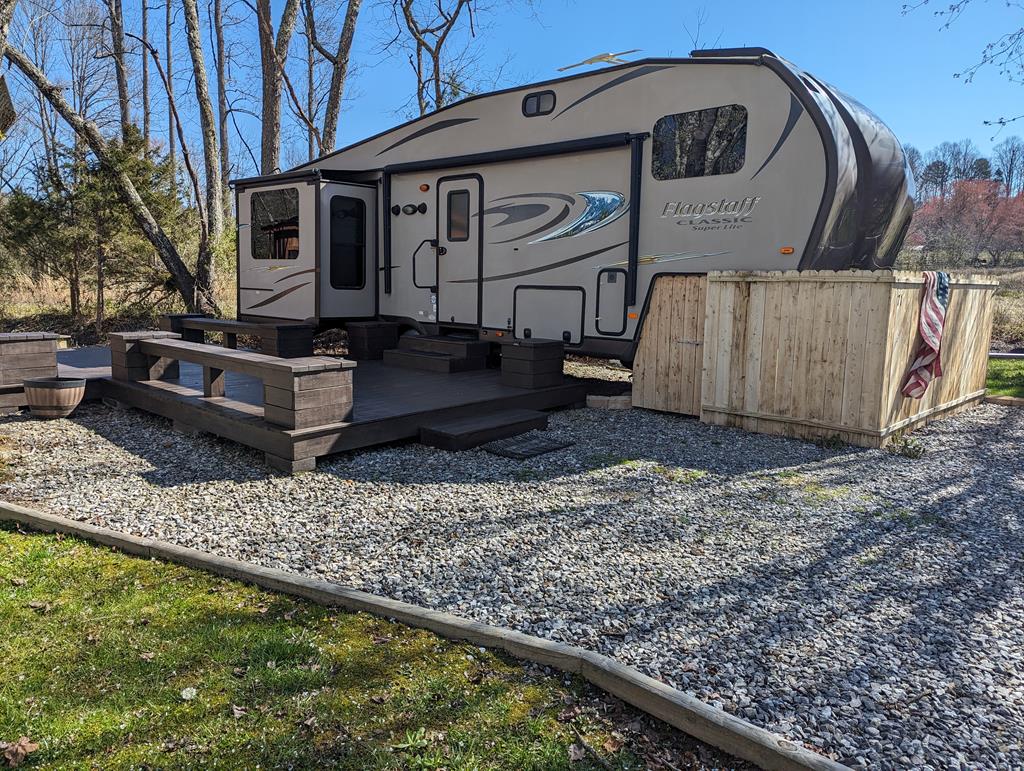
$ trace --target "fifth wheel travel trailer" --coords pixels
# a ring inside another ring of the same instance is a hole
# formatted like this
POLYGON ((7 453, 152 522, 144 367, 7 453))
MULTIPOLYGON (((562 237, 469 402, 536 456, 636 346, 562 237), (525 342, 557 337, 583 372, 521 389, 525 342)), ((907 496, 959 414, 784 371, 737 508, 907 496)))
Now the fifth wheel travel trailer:
POLYGON ((324 328, 358 320, 385 320, 422 334, 458 334, 493 341, 511 336, 562 340, 569 352, 632 360, 653 284, 658 275, 731 270, 877 269, 892 266, 911 220, 913 190, 902 147, 888 127, 857 101, 764 48, 694 50, 690 58, 646 60, 471 97, 280 174, 235 180, 238 232, 238 313, 246 321, 310 321, 324 328))

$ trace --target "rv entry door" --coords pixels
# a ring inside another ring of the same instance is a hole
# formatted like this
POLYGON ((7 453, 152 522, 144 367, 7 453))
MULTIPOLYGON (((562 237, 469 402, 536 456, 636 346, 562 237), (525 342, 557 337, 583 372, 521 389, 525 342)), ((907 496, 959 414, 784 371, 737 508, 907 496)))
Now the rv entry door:
POLYGON ((437 272, 438 292, 438 309, 437 316, 439 323, 452 323, 478 326, 480 322, 480 270, 482 251, 482 178, 477 174, 443 177, 438 183, 438 268, 437 272))
POLYGON ((375 310, 376 280, 374 242, 376 207, 376 186, 325 181, 321 183, 320 205, 320 318, 331 319, 373 317, 375 310))

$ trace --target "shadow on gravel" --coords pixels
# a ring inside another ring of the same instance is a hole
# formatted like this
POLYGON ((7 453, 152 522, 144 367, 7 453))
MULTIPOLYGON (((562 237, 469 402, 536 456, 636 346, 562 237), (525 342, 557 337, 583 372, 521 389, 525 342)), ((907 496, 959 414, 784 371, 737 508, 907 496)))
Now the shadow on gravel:
POLYGON ((479 449, 455 453, 436 450, 409 442, 327 457, 318 461, 318 471, 355 482, 413 485, 548 482, 571 475, 650 463, 665 470, 686 469, 721 478, 769 472, 798 465, 843 457, 856 464, 868 451, 863 448, 847 445, 829 447, 787 438, 752 434, 736 429, 705 425, 694 418, 642 410, 623 411, 569 410, 552 413, 552 423, 548 433, 574 441, 573 446, 523 461, 501 458, 479 449))
MULTIPOLYGON (((71 417, 51 424, 56 428, 64 421, 72 422, 96 434, 112 444, 144 461, 150 468, 140 473, 137 467, 122 468, 103 457, 94 458, 93 471, 108 476, 139 477, 156 486, 173 488, 186 485, 220 481, 250 482, 275 476, 264 464, 262 454, 236 443, 208 434, 188 436, 174 432, 168 420, 134 409, 114 409, 96 402, 81 404, 71 417)), ((26 412, 0 419, 0 423, 36 421, 26 412)), ((45 451, 45 446, 39 445, 26 450, 33 452, 45 451)), ((60 431, 54 431, 52 442, 61 442, 60 431)))

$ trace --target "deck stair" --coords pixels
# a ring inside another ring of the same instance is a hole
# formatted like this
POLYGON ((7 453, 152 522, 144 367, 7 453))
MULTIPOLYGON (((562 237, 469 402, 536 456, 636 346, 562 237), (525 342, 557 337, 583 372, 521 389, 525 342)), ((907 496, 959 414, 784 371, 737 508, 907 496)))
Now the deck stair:
POLYGON ((398 348, 384 351, 383 356, 385 363, 406 368, 446 373, 485 369, 489 343, 474 338, 451 336, 424 336, 402 336, 398 342, 398 348))
POLYGON ((532 430, 548 428, 548 416, 545 412, 523 409, 512 409, 428 423, 420 426, 420 442, 429 446, 452 451, 469 449, 492 441, 522 434, 532 430))

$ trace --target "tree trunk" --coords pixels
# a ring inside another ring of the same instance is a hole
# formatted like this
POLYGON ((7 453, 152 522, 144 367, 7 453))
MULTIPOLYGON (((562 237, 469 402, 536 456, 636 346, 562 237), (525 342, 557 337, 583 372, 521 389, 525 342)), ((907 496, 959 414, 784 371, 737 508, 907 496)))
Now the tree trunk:
POLYGON ((217 312, 216 303, 208 293, 197 296, 196 282, 173 244, 153 216, 139 194, 129 175, 114 162, 107 144, 94 123, 73 110, 57 86, 49 82, 44 74, 19 50, 8 46, 4 56, 26 76, 47 99, 55 110, 88 145, 93 153, 110 175, 120 197, 141 231, 154 247, 171 276, 179 293, 190 312, 217 312))
MULTIPOLYGON (((170 102, 173 98, 173 50, 172 29, 173 19, 172 0, 166 0, 165 35, 165 64, 166 78, 169 85, 168 90, 168 99, 170 102)), ((174 119, 169 108, 168 111, 168 154, 172 175, 172 185, 176 174, 175 151, 175 132, 174 119)))
POLYGON ((0 0, 0 62, 3 59, 10 25, 17 1, 18 0, 0 0))
POLYGON ((81 317, 81 286, 80 277, 78 269, 77 256, 78 246, 75 249, 76 254, 75 261, 71 268, 68 278, 69 284, 70 310, 72 317, 76 320, 81 317))
POLYGON ((218 121, 220 145, 220 162, 222 186, 224 198, 222 208, 226 222, 232 215, 232 196, 227 184, 231 175, 229 145, 229 108, 227 94, 227 75, 226 46, 224 34, 222 0, 214 0, 213 24, 216 41, 216 72, 218 96, 218 121))
POLYGON ((98 336, 102 336, 102 330, 105 317, 105 263, 106 259, 105 248, 101 246, 97 255, 96 292, 96 300, 95 321, 96 331, 98 336))
POLYGON ((112 52, 115 69, 122 138, 127 139, 132 127, 125 57, 125 43, 122 6, 122 0, 107 0, 107 4, 111 28, 112 52))
POLYGON ((349 0, 340 36, 336 55, 333 61, 331 85, 326 108, 322 138, 323 146, 329 151, 335 146, 337 129, 350 59, 350 53, 362 0, 349 0))
POLYGON ((280 143, 282 68, 285 61, 297 16, 298 0, 287 0, 275 41, 271 16, 270 0, 257 0, 256 8, 261 58, 262 84, 261 147, 261 174, 271 174, 279 172, 280 156, 280 143))
POLYGON ((148 157, 149 152, 151 132, 151 119, 149 85, 148 57, 146 48, 149 42, 148 27, 148 0, 142 0, 141 7, 141 36, 145 44, 141 53, 142 98, 144 151, 148 157))
MULTIPOLYGON (((313 18, 307 13, 305 17, 306 55, 306 114, 312 122, 315 118, 315 67, 313 39, 314 32, 313 25, 313 18)), ((315 140, 312 124, 307 129, 307 160, 312 161, 315 156, 315 140)))
POLYGON ((222 182, 216 125, 209 90, 205 61, 202 47, 197 6, 196 0, 183 0, 183 5, 187 31, 188 45, 193 65, 196 96, 199 108, 201 129, 203 140, 204 167, 206 186, 206 212, 210 237, 215 240, 220 239, 224 229, 222 182))

